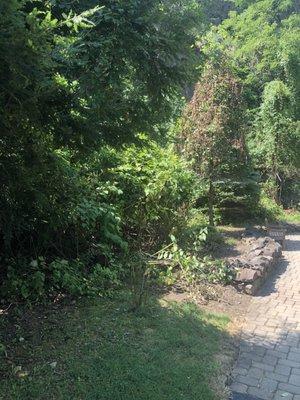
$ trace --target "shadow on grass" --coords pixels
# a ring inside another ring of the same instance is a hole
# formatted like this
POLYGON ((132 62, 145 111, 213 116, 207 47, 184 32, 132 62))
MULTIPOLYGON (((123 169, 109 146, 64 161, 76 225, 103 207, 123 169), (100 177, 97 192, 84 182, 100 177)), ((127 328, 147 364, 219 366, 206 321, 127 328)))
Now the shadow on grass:
POLYGON ((156 297, 143 312, 133 313, 127 311, 127 297, 116 300, 100 300, 89 303, 44 310, 26 311, 19 317, 7 317, 1 324, 6 326, 2 331, 3 337, 0 341, 6 345, 7 355, 0 368, 4 378, 0 380, 0 399, 28 400, 39 399, 130 400, 134 399, 143 400, 218 400, 222 397, 213 391, 211 384, 212 378, 219 374, 216 355, 220 352, 220 346, 227 335, 225 329, 228 319, 224 316, 205 313, 195 305, 186 303, 178 304, 163 302, 156 297))

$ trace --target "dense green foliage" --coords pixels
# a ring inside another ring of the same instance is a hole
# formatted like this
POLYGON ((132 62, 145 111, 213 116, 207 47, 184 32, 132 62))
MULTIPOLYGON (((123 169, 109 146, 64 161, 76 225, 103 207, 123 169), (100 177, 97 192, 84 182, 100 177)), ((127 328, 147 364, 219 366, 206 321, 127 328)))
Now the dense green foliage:
POLYGON ((203 187, 204 204, 208 204, 210 225, 214 225, 216 217, 214 208, 218 209, 225 215, 233 217, 232 213, 236 212, 249 215, 257 199, 257 192, 255 182, 251 177, 251 171, 247 158, 247 152, 245 147, 244 128, 244 111, 240 84, 230 72, 220 65, 207 65, 203 72, 201 79, 195 89, 194 95, 184 114, 181 139, 182 150, 186 157, 193 159, 193 167, 200 177, 203 187))
POLYGON ((297 178, 300 165, 300 147, 299 124, 293 120, 291 109, 291 104, 293 100, 293 96, 289 87, 281 81, 275 81, 268 82, 265 86, 262 102, 260 108, 252 137, 250 137, 249 144, 252 153, 257 164, 257 167, 261 169, 266 178, 266 188, 269 188, 269 194, 279 205, 286 196, 282 189, 286 189, 285 181, 291 178, 297 178))
POLYGON ((246 137, 252 159, 257 171, 262 175, 266 190, 279 203, 287 206, 296 205, 299 201, 299 158, 300 147, 299 124, 300 88, 299 84, 300 68, 300 18, 298 1, 289 0, 283 1, 267 0, 240 2, 241 13, 233 12, 228 19, 208 33, 203 44, 203 51, 208 58, 216 59, 221 56, 225 59, 235 73, 242 81, 244 85, 244 97, 247 103, 248 113, 247 121, 249 133, 246 137))
MULTIPOLYGON (((191 0, 182 7, 181 2, 133 1, 100 2, 90 1, 78 2, 71 11, 69 2, 42 2, 15 0, 1 3, 1 35, 0 39, 1 77, 0 97, 1 129, 0 169, 1 181, 0 208, 2 258, 0 276, 6 282, 3 291, 5 296, 20 294, 25 298, 41 296, 50 289, 63 289, 73 293, 95 290, 92 281, 115 280, 114 264, 120 272, 120 265, 114 260, 126 254, 131 236, 156 228, 156 236, 162 236, 159 230, 162 226, 167 237, 180 206, 189 201, 188 196, 192 189, 192 174, 185 170, 177 156, 151 144, 145 145, 138 134, 142 132, 160 138, 177 108, 173 104, 179 104, 181 89, 193 75, 194 52, 192 48, 199 16, 197 3, 191 0), (163 202, 160 215, 158 198, 163 202)), ((155 236, 153 247, 159 245, 155 236)))
POLYGON ((61 292, 74 295, 110 293, 111 289, 129 279, 132 260, 144 260, 169 245, 171 235, 179 240, 184 260, 202 257, 205 245, 197 245, 209 221, 211 225, 221 220, 275 216, 281 205, 295 207, 299 201, 299 74, 299 9, 296 1, 257 0, 228 2, 188 0, 184 2, 177 0, 102 0, 56 1, 13 0, 0 2, 0 265, 0 292, 6 298, 41 299, 50 294, 54 297, 61 292), (193 92, 194 96, 181 115, 187 101, 182 94, 193 92), (193 227, 192 218, 196 212, 202 222, 193 227))

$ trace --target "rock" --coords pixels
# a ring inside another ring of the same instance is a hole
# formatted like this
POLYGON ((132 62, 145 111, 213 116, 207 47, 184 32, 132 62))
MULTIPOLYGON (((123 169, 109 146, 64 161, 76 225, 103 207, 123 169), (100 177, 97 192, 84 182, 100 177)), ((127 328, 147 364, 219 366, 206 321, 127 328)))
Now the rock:
POLYGON ((264 250, 262 249, 259 249, 255 250, 250 250, 250 251, 247 255, 247 257, 248 259, 262 255, 264 252, 264 250))
POLYGON ((264 255, 269 255, 273 257, 280 257, 282 252, 282 247, 279 243, 272 240, 272 241, 268 243, 264 249, 264 255))
POLYGON ((236 271, 237 271, 235 281, 239 290, 244 291, 245 293, 253 295, 261 285, 269 271, 272 267, 277 259, 281 256, 282 248, 278 242, 271 238, 266 236, 267 237, 253 238, 249 238, 244 241, 249 250, 244 257, 237 258, 228 260, 229 266, 236 271))
POLYGON ((251 264, 254 266, 258 266, 264 268, 268 268, 272 262, 273 261, 272 257, 264 256, 258 256, 260 257, 256 257, 251 260, 251 264))
POLYGON ((275 242, 276 257, 278 258, 281 257, 282 253, 282 247, 279 243, 275 242))
POLYGON ((255 290, 254 286, 251 284, 247 284, 244 288, 244 292, 247 294, 252 295, 254 294, 255 290))
POLYGON ((234 259, 229 259, 228 262, 229 267, 233 269, 247 268, 251 268, 251 263, 245 259, 241 258, 238 258, 234 259))
POLYGON ((249 269, 246 268, 244 269, 239 270, 236 276, 235 281, 240 282, 253 282, 261 276, 261 272, 257 270, 249 269))
POLYGON ((275 258, 276 256, 276 250, 268 247, 264 249, 263 256, 268 257, 275 258))
POLYGON ((262 249, 267 243, 267 239, 269 238, 263 237, 261 238, 259 238, 255 240, 251 247, 250 251, 253 251, 262 249))

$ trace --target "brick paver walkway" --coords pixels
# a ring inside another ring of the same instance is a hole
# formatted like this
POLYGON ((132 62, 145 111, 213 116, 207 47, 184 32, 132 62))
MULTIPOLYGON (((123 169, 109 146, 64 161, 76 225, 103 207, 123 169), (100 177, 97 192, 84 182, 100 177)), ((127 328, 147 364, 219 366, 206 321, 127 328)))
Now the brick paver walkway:
POLYGON ((241 338, 240 351, 236 366, 233 372, 234 381, 231 387, 234 399, 300 400, 300 234, 287 236, 286 250, 283 254, 283 258, 276 269, 274 276, 270 277, 262 289, 252 300, 241 338))

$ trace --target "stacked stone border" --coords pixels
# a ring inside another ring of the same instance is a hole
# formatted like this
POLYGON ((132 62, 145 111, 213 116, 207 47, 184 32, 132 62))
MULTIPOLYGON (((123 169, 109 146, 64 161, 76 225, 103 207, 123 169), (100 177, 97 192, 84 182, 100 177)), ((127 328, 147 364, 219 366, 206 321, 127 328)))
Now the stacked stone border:
POLYGON ((272 238, 265 236, 267 237, 255 238, 251 238, 247 239, 248 248, 249 250, 243 255, 241 257, 228 259, 229 267, 235 271, 234 285, 240 290, 250 295, 254 295, 264 282, 269 274, 271 273, 282 254, 282 246, 272 238))
POLYGON ((300 260, 300 233, 294 233, 287 237, 287 247, 283 257, 278 264, 276 272, 264 285, 261 291, 251 299, 246 320, 240 334, 239 354, 231 374, 230 387, 232 393, 231 400, 300 400, 300 276, 299 272, 300 260))

